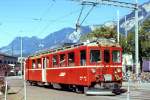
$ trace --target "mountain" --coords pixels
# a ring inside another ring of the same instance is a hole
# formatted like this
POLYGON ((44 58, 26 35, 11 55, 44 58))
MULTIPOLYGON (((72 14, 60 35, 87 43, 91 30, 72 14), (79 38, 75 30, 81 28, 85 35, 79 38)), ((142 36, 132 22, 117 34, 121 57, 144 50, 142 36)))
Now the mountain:
MULTIPOLYGON (((67 27, 53 33, 50 33, 49 35, 42 39, 35 37, 35 36, 30 38, 28 37, 22 37, 23 45, 23 56, 27 56, 33 53, 37 52, 41 50, 47 49, 54 48, 58 47, 64 44, 65 43, 75 43, 79 41, 81 35, 83 35, 87 33, 91 32, 91 28, 88 26, 85 26, 81 27, 81 28, 80 32, 77 31, 73 28, 67 27)), ((4 47, 0 48, 0 52, 9 54, 10 55, 20 56, 21 46, 21 37, 16 37, 10 44, 4 47)))
MULTIPOLYGON (((129 32, 130 31, 134 31, 135 19, 134 20, 135 14, 136 13, 132 12, 131 13, 125 16, 120 19, 120 32, 125 34, 125 31, 129 32)), ((149 18, 150 18, 150 1, 146 2, 138 7, 140 8, 138 14, 139 19, 137 20, 139 20, 139 24, 140 26, 143 22, 145 20, 149 18)))
MULTIPOLYGON (((30 55, 28 54, 32 53, 40 48, 40 41, 42 40, 36 37, 30 37, 32 38, 26 37, 22 37, 23 44, 22 42, 23 46, 23 54, 26 55, 30 55)), ((4 47, 0 48, 0 51, 3 53, 10 54, 8 55, 13 55, 17 56, 20 55, 21 49, 21 37, 16 37, 10 44, 4 47)))

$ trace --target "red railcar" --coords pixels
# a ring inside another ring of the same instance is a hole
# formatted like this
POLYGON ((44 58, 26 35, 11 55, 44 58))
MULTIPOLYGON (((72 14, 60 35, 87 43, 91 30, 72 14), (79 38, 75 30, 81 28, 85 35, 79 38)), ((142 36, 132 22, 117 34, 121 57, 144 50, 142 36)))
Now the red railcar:
POLYGON ((31 84, 34 83, 38 84, 39 83, 45 83, 51 85, 56 88, 67 88, 72 89, 78 91, 84 91, 85 87, 88 88, 100 88, 111 89, 120 88, 122 84, 122 48, 116 43, 114 43, 106 41, 96 41, 94 42, 84 43, 68 46, 63 47, 52 50, 49 50, 45 52, 33 55, 28 57, 26 61, 26 80, 30 82, 31 84))

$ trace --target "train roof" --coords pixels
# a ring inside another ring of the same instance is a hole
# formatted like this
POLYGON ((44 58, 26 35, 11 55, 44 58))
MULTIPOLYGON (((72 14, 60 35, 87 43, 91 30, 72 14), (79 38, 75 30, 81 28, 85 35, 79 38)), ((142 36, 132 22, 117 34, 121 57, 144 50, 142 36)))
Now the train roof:
POLYGON ((73 43, 69 44, 71 43, 66 43, 61 47, 56 48, 52 49, 48 49, 46 50, 40 51, 34 54, 29 56, 30 57, 37 57, 37 58, 41 56, 41 55, 53 53, 60 51, 69 50, 70 49, 77 48, 81 46, 97 46, 112 47, 120 47, 119 43, 117 43, 113 40, 109 39, 97 39, 97 40, 82 42, 83 43, 79 43, 73 44, 75 43, 71 44, 73 43))

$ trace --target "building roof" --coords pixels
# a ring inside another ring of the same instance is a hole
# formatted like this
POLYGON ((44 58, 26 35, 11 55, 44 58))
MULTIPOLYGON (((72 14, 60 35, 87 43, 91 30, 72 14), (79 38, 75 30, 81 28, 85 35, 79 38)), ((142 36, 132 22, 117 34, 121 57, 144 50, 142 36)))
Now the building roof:
POLYGON ((2 53, 0 53, 0 56, 3 57, 16 58, 17 60, 17 57, 6 54, 2 53))

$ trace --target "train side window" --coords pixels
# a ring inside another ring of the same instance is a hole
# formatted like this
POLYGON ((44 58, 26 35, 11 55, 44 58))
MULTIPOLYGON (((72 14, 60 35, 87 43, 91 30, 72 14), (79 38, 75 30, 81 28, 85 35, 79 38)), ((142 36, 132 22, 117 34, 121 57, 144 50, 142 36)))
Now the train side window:
POLYGON ((46 57, 46 64, 47 66, 45 67, 50 67, 50 62, 49 57, 46 57))
POLYGON ((32 67, 33 69, 36 68, 35 60, 32 60, 32 67))
POLYGON ((65 58, 65 54, 61 54, 60 57, 60 66, 63 67, 65 66, 65 62, 66 62, 65 58))
POLYGON ((53 67, 57 67, 58 65, 58 57, 59 56, 55 55, 53 57, 53 67))
POLYGON ((41 59, 39 59, 41 58, 37 59, 37 64, 38 68, 41 68, 41 59))
POLYGON ((86 50, 81 50, 80 53, 80 65, 82 66, 86 65, 86 50))
POLYGON ((115 63, 120 63, 121 62, 121 58, 120 51, 119 50, 115 50, 113 51, 112 52, 112 61, 115 63))
POLYGON ((74 52, 70 52, 69 54, 68 52, 68 66, 74 66, 75 65, 75 61, 74 56, 75 55, 74 52))
POLYGON ((108 50, 104 50, 104 62, 109 63, 110 61, 110 51, 108 50))
POLYGON ((91 50, 90 53, 90 62, 93 63, 97 63, 101 61, 101 55, 100 50, 91 50))

